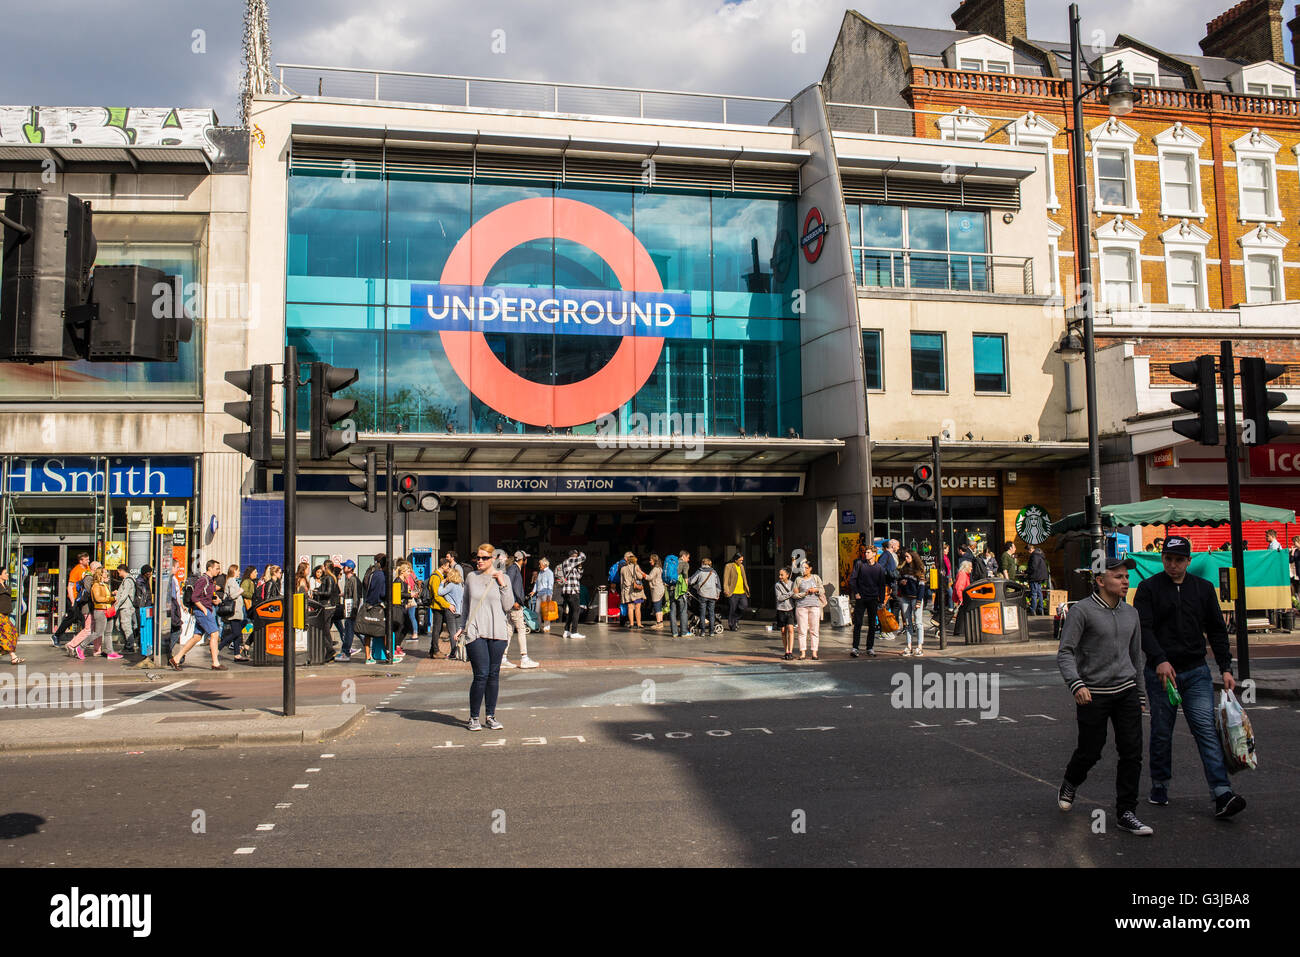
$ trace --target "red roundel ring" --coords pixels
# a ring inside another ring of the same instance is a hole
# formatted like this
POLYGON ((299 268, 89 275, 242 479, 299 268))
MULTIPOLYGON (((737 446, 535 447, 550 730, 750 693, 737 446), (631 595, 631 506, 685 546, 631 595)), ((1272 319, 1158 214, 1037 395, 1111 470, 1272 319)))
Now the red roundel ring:
MULTIPOLYGON (((441 342, 454 371, 479 399, 508 418, 531 425, 564 427, 592 422, 630 400, 652 375, 663 348, 664 337, 627 335, 604 368, 583 380, 565 385, 550 385, 532 381, 508 369, 491 350, 482 331, 440 331, 441 342)), ((663 292, 662 281, 648 252, 629 229, 609 214, 590 205, 570 199, 542 197, 512 202, 478 220, 452 249, 440 278, 442 284, 481 286, 498 260, 517 245, 536 239, 564 238, 589 248, 610 266, 624 291, 663 292)))
POLYGON ((802 249, 806 259, 810 263, 815 263, 820 257, 825 240, 824 222, 820 210, 815 206, 809 209, 804 222, 801 243, 802 249), (809 236, 815 230, 820 230, 814 239, 809 240, 809 236))

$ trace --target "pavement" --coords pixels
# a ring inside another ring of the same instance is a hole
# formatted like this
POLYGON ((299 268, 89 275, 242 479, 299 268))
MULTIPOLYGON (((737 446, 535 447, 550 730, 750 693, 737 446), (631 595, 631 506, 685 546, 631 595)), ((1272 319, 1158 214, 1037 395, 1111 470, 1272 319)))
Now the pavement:
MULTIPOLYGON (((431 657, 415 642, 408 643, 408 660, 398 665, 365 665, 359 656, 351 662, 298 667, 297 713, 290 718, 266 704, 281 701, 281 670, 232 662, 223 654, 228 671, 210 671, 207 650, 195 647, 183 671, 159 670, 138 658, 74 660, 41 636, 20 641, 19 654, 27 660, 18 670, 0 662, 0 753, 138 748, 222 747, 321 742, 346 733, 360 721, 368 708, 357 702, 359 694, 388 695, 404 678, 469 676, 467 663, 431 657), (4 698, 7 676, 13 675, 12 687, 31 687, 35 681, 76 678, 85 696, 73 713, 46 703, 4 698)), ((602 624, 583 626, 584 639, 564 639, 561 632, 529 635, 529 652, 542 666, 534 672, 509 672, 517 676, 645 669, 705 669, 721 677, 768 665, 786 673, 813 672, 846 659, 852 631, 822 624, 820 661, 781 661, 781 635, 752 620, 738 630, 707 638, 673 639, 667 630, 627 629, 602 624)), ((1260 699, 1300 700, 1300 635, 1274 633, 1250 636, 1255 694, 1260 699)), ((944 650, 933 636, 926 642, 926 659, 1005 658, 1055 654, 1051 617, 1030 618, 1028 641, 969 644, 950 637, 944 650)), ((877 640, 878 658, 859 660, 901 663, 904 640, 877 640)), ((512 642, 510 657, 519 660, 512 642)))

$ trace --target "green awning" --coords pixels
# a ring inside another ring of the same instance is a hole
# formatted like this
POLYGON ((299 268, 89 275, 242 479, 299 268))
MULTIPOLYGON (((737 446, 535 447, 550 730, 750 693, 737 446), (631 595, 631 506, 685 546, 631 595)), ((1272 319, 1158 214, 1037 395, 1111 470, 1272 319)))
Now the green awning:
MULTIPOLYGON (((1163 497, 1148 501, 1105 506, 1101 510, 1103 528, 1113 528, 1140 525, 1164 525, 1168 524, 1214 526, 1224 525, 1230 522, 1228 502, 1222 501, 1163 497)), ((1296 522, 1294 510, 1256 505, 1243 502, 1241 508, 1243 521, 1262 521, 1291 524, 1296 522)), ((1052 526, 1053 534, 1087 530, 1083 511, 1066 515, 1052 526)))

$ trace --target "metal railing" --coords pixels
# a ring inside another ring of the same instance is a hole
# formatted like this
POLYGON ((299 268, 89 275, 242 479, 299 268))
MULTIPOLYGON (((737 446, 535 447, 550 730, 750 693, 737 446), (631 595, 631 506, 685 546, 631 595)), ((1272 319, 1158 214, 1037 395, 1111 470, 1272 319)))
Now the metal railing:
POLYGON ((1011 257, 980 253, 924 250, 869 246, 852 246, 852 253, 857 286, 873 288, 929 289, 942 291, 1034 295, 1033 257, 1011 257))
POLYGON ((956 114, 952 111, 918 110, 908 108, 829 102, 826 105, 829 126, 833 131, 932 139, 941 122, 954 125, 959 130, 968 128, 977 123, 988 123, 988 131, 985 138, 1001 131, 1007 124, 1014 123, 1019 117, 980 113, 956 114), (931 123, 935 124, 929 133, 925 132, 931 123))
POLYGON ((475 108, 711 123, 770 127, 779 116, 790 117, 788 99, 578 84, 290 64, 277 64, 279 84, 301 95, 475 108))

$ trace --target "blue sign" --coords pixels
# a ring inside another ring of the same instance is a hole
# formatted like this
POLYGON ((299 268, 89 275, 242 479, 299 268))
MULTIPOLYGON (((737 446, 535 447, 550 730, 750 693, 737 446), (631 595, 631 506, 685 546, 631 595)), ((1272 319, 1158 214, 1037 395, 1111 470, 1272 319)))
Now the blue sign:
POLYGON ((109 458, 107 471, 96 467, 96 459, 77 457, 50 457, 46 458, 11 456, 7 491, 18 494, 103 494, 106 489, 110 498, 190 498, 194 495, 193 460, 177 457, 109 458))
POLYGON ((856 525, 856 515, 854 511, 850 510, 842 510, 841 515, 841 524, 848 526, 856 525))
POLYGON ((673 338, 691 338, 690 295, 686 293, 656 293, 615 290, 537 289, 514 287, 411 283, 411 330, 527 333, 614 336, 634 335, 673 338))
MULTIPOLYGON (((469 494, 473 493, 574 495, 581 494, 627 496, 635 495, 730 494, 802 495, 803 476, 799 475, 741 475, 720 473, 699 475, 635 475, 619 474, 597 475, 563 473, 559 474, 435 474, 419 476, 419 492, 431 491, 443 494, 469 494)), ((345 475, 340 473, 298 473, 299 492, 355 492, 345 475)), ((282 476, 277 473, 271 476, 273 489, 282 491, 282 476)))

